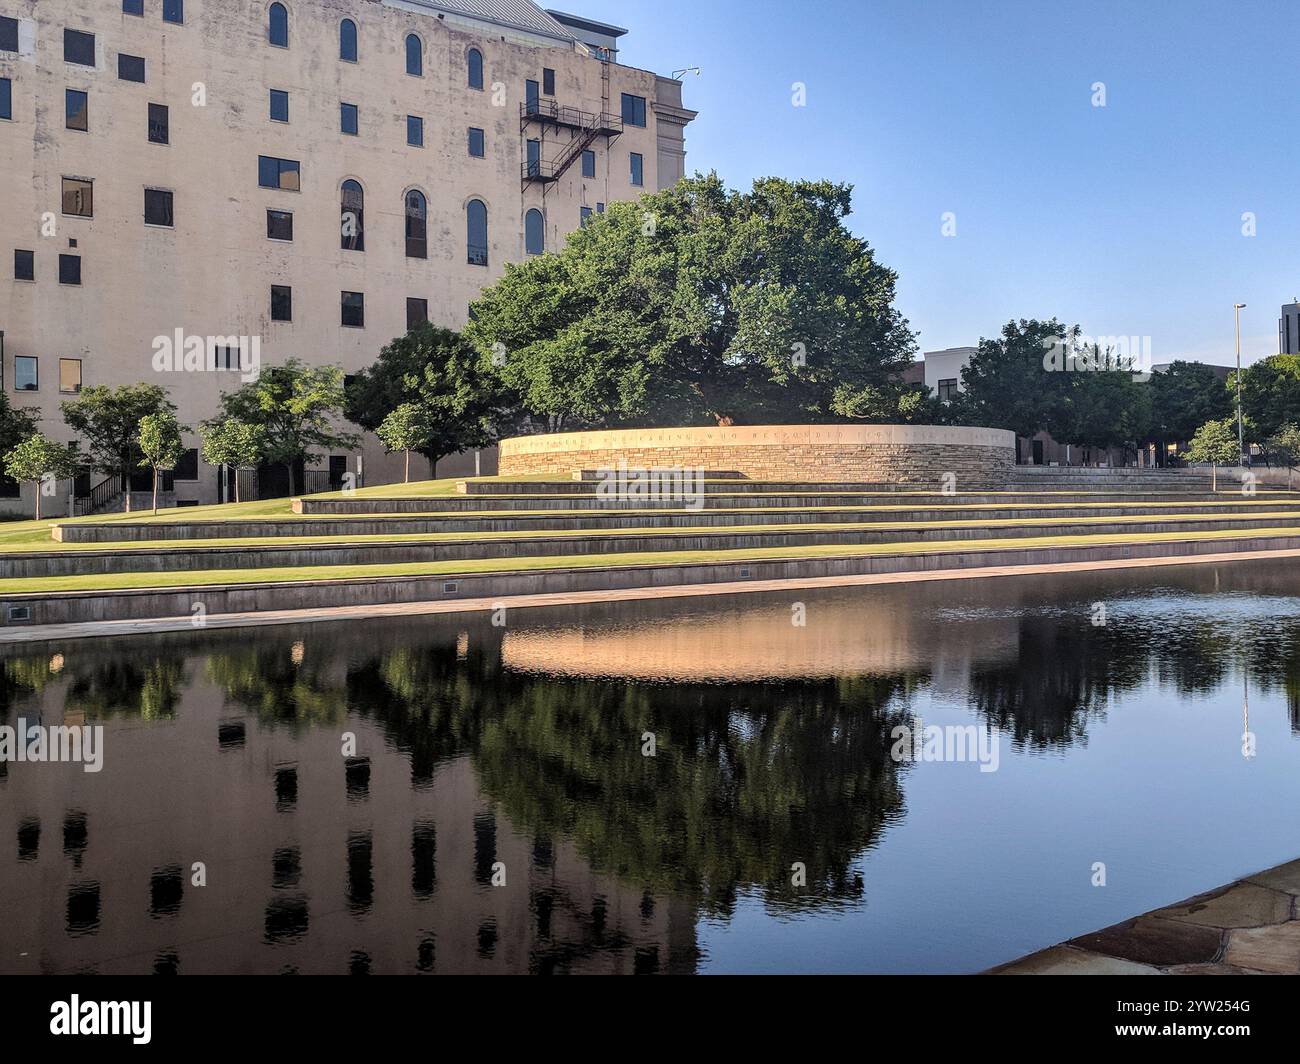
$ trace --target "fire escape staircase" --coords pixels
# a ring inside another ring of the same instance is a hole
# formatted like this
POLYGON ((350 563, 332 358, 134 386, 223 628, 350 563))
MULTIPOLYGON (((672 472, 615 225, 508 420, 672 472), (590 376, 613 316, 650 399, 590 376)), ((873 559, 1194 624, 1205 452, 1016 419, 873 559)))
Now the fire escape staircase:
POLYGON ((526 160, 522 165, 521 176, 523 186, 533 183, 545 185, 558 181, 589 146, 600 137, 606 137, 611 144, 624 131, 621 117, 606 112, 594 113, 548 101, 530 101, 521 106, 521 130, 526 136, 530 126, 538 126, 541 130, 540 145, 545 148, 547 128, 570 130, 571 137, 551 159, 526 160))

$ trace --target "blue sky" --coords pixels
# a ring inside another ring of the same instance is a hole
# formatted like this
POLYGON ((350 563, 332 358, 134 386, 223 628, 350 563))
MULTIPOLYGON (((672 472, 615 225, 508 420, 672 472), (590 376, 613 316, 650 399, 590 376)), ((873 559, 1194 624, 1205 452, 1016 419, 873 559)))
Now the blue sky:
POLYGON ((1243 353, 1247 362, 1276 352, 1279 306, 1300 294, 1300 185, 1289 112, 1300 100, 1300 5, 1262 1, 952 0, 564 0, 570 9, 629 28, 620 60, 664 73, 698 64, 703 74, 686 78, 685 101, 701 115, 687 130, 690 168, 715 169, 734 188, 762 175, 834 179, 855 185, 853 227, 899 275, 898 302, 925 351, 975 342, 1012 318, 1056 316, 1094 336, 1149 336, 1156 363, 1179 357, 1233 362, 1233 302, 1243 302, 1243 353), (792 83, 807 84, 807 107, 791 106, 792 83), (956 237, 940 235, 944 212, 956 215, 956 237), (1106 107, 1092 106, 1093 83, 1105 83, 1106 107), (1255 215, 1256 236, 1241 234, 1246 211, 1255 215))

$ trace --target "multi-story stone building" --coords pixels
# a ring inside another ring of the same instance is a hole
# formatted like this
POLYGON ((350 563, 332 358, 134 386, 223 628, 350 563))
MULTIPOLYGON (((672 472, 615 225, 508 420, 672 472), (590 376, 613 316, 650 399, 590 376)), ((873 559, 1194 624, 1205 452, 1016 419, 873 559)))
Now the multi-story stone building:
MULTIPOLYGON (((69 440, 58 406, 88 386, 152 381, 167 386, 183 423, 196 427, 246 375, 236 345, 241 337, 266 366, 291 358, 358 371, 418 318, 460 328, 475 297, 513 261, 563 245, 566 235, 608 204, 671 186, 685 173, 684 129, 695 113, 682 107, 680 82, 615 62, 619 28, 511 0, 0 0, 0 243, 9 273, 0 282, 4 388, 15 405, 39 407, 48 436, 69 440), (168 348, 203 343, 203 362, 168 348)), ((400 463, 369 436, 356 453, 323 455, 318 465, 335 481, 360 467, 365 484, 400 478, 400 463)), ((218 500, 220 477, 191 450, 174 475, 175 499, 182 504, 218 500)), ((32 508, 9 484, 0 506, 32 508)), ((72 488, 67 484, 42 510, 58 514, 72 488)), ((273 487, 274 470, 264 470, 262 493, 273 487)))

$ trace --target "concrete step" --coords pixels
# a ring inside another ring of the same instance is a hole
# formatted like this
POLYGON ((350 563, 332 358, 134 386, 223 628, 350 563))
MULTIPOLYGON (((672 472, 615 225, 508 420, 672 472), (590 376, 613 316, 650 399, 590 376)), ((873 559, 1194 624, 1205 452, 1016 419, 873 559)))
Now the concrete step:
POLYGON ((1140 519, 1124 522, 1021 522, 993 525, 977 522, 960 525, 883 524, 878 527, 797 529, 669 530, 650 533, 526 534, 508 538, 311 545, 288 544, 155 549, 131 549, 11 554, 6 557, 6 577, 20 579, 105 573, 181 572, 227 569, 345 566, 650 553, 755 550, 927 543, 956 543, 976 540, 1119 536, 1137 537, 1162 533, 1197 533, 1281 529, 1300 534, 1300 513, 1260 517, 1228 516, 1217 519, 1140 519))
MULTIPOLYGON (((747 493, 705 495, 690 504, 701 509, 831 507, 916 504, 926 506, 954 506, 1022 502, 1026 505, 1045 502, 1085 504, 1110 501, 1191 502, 1243 497, 1238 493, 1181 493, 1140 491, 1131 493, 1106 492, 980 493, 945 495, 938 493, 818 493, 808 492, 773 494, 747 493)), ((604 499, 591 494, 572 494, 564 496, 460 496, 385 498, 304 498, 292 500, 291 509, 296 514, 342 516, 393 514, 419 514, 562 510, 608 512, 623 510, 690 510, 685 500, 668 498, 628 499, 604 499)), ((1300 499, 1300 493, 1269 492, 1268 499, 1300 499)))
MULTIPOLYGON (((722 556, 706 560, 669 560, 635 564, 562 564, 523 571, 498 570, 457 572, 453 565, 435 572, 334 580, 326 579, 250 584, 176 585, 142 589, 0 594, 0 640, 32 642, 43 638, 39 625, 173 618, 178 627, 191 625, 194 603, 201 602, 209 619, 228 614, 290 610, 329 610, 337 607, 428 602, 464 602, 467 609, 489 610, 498 601, 522 595, 644 589, 647 595, 691 588, 713 591, 767 590, 766 581, 831 581, 905 573, 916 574, 1053 565, 1085 569, 1153 560, 1158 565, 1170 560, 1300 551, 1300 534, 1261 534, 1213 540, 1174 537, 1154 542, 1075 543, 1046 539, 1037 544, 904 553, 864 552, 822 557, 786 559, 722 556), (11 607, 18 607, 25 620, 11 620, 11 607)), ((284 622, 309 618, 286 616, 284 622)))
POLYGON ((751 508, 689 512, 677 511, 567 512, 529 516, 505 511, 485 516, 455 514, 369 515, 350 517, 313 517, 299 520, 164 522, 128 522, 79 523, 54 526, 54 540, 70 544, 287 538, 308 536, 347 539, 361 537, 520 532, 542 533, 575 530, 608 531, 622 529, 679 529, 724 526, 903 523, 921 521, 1024 521, 1100 517, 1134 517, 1169 518, 1179 515, 1204 517, 1293 512, 1300 523, 1300 498, 1288 500, 1157 503, 1129 501, 1101 506, 1077 504, 1038 506, 932 506, 898 509, 884 507, 758 510, 751 508))
MULTIPOLYGON (((703 477, 707 480, 746 480, 750 479, 747 475, 737 471, 704 470, 703 477)), ((571 479, 575 481, 594 481, 603 479, 609 474, 604 470, 585 469, 573 471, 571 479)))

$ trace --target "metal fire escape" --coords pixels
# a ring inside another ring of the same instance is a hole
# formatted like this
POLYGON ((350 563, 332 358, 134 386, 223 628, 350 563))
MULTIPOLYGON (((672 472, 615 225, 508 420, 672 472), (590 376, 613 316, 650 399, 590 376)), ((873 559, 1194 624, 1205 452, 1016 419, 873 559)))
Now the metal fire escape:
POLYGON ((521 170, 521 190, 532 184, 541 184, 544 193, 548 185, 557 181, 593 142, 602 137, 606 138, 606 149, 623 133, 622 117, 609 111, 608 63, 603 63, 602 77, 603 87, 602 110, 598 113, 589 112, 548 99, 528 100, 520 106, 520 127, 526 154, 521 170), (530 139, 538 142, 537 158, 528 158, 527 146, 530 139), (552 154, 547 156, 548 144, 552 146, 552 154), (567 141, 561 139, 566 131, 569 137, 567 141), (539 135, 528 136, 534 129, 539 135))

